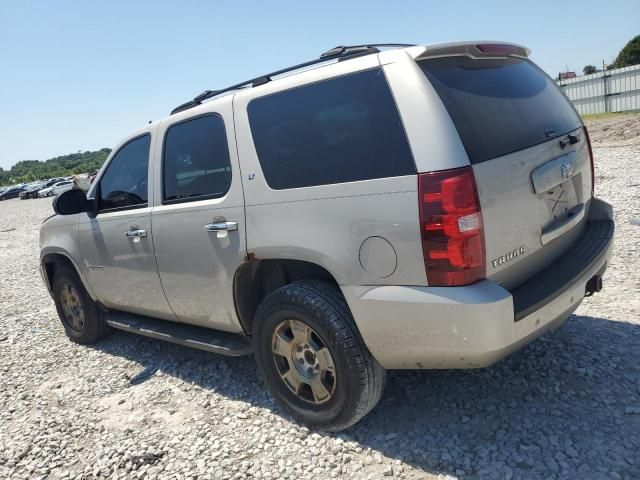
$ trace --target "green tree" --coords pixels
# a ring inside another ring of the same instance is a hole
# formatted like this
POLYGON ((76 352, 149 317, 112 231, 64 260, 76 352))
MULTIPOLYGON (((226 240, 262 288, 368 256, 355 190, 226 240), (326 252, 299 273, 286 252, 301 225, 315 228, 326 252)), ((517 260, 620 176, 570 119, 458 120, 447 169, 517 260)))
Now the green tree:
POLYGON ((637 35, 625 45, 619 53, 615 60, 613 64, 615 68, 620 68, 633 65, 640 64, 640 35, 637 35))
POLYGON ((33 160, 24 160, 17 163, 8 171, 0 168, 0 186, 32 181, 40 179, 46 179, 54 177, 58 177, 87 172, 91 172, 100 168, 108 156, 111 150, 107 147, 97 151, 88 151, 75 153, 49 159, 45 161, 33 160))
POLYGON ((592 74, 597 72, 597 68, 593 65, 586 65, 583 69, 584 76, 585 75, 587 75, 592 74))

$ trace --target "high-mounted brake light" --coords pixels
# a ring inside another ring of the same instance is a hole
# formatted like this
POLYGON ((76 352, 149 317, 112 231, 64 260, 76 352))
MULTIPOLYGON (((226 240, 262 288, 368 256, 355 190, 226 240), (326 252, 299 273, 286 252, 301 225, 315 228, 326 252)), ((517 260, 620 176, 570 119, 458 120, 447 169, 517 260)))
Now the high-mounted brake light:
POLYGON ((591 195, 593 198, 595 191, 595 173, 594 158, 590 139, 586 125, 583 127, 586 141, 588 147, 588 151, 590 159, 591 172, 592 176, 591 195))
POLYGON ((418 174, 420 204, 420 213, 423 254, 429 286, 454 286, 470 284, 485 278, 485 258, 484 235, 481 211, 471 166, 431 173, 418 174))
POLYGON ((511 54, 517 54, 520 50, 520 48, 516 46, 507 44, 479 44, 475 46, 483 53, 502 54, 508 55, 511 54))

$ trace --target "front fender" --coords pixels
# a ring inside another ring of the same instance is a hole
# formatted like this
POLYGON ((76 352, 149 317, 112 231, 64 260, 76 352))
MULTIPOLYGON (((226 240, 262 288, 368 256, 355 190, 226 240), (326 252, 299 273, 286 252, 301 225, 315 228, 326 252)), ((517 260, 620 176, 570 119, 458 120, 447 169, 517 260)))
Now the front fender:
POLYGON ((51 294, 52 290, 46 270, 45 264, 63 258, 73 266, 81 280, 90 297, 95 301, 96 297, 88 280, 86 269, 83 262, 78 239, 78 229, 79 215, 75 215, 63 216, 57 215, 45 221, 40 230, 40 269, 45 285, 51 294))

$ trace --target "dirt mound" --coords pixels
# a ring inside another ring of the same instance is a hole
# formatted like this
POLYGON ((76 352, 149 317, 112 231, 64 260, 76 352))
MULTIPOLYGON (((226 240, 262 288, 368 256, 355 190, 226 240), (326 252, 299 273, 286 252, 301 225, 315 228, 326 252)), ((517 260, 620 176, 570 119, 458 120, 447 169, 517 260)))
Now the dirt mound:
POLYGON ((589 131, 591 141, 594 145, 603 146, 623 146, 640 145, 640 113, 621 113, 617 114, 607 114, 594 116, 585 118, 585 123, 589 131))

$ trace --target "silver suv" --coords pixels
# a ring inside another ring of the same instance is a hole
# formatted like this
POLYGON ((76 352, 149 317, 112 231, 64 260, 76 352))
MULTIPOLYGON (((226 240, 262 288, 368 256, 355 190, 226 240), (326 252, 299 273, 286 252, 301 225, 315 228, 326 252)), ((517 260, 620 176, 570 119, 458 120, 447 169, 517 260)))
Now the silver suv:
POLYGON ((374 45, 335 48, 315 60, 216 91, 207 91, 175 109, 170 116, 132 133, 113 150, 86 196, 80 189, 66 192, 54 201, 55 214, 41 228, 41 270, 68 337, 78 343, 94 343, 117 329, 227 355, 254 354, 261 374, 281 407, 295 419, 317 428, 337 431, 351 426, 376 406, 383 390, 386 369, 433 369, 487 367, 563 322, 586 296, 599 291, 612 248, 612 207, 593 196, 594 167, 588 134, 577 113, 552 80, 527 58, 529 50, 514 44, 473 42, 430 46, 374 45))

